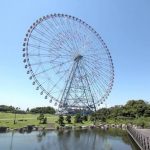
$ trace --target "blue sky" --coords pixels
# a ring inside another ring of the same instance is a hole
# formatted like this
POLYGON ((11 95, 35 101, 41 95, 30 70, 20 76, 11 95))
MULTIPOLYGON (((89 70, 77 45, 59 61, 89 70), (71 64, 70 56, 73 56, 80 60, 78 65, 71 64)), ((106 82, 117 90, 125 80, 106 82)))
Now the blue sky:
POLYGON ((0 77, 0 104, 18 106, 24 109, 28 107, 42 106, 49 105, 48 100, 45 100, 34 87, 29 79, 23 64, 22 51, 22 45, 25 34, 29 26, 37 19, 42 16, 53 13, 63 13, 72 15, 82 19, 94 28, 101 36, 107 45, 111 53, 113 59, 115 70, 115 82, 111 93, 107 100, 107 105, 110 106, 114 105, 125 104, 128 99, 143 99, 149 102, 150 98, 150 0, 84 0, 40 0, 15 0, 11 1, 5 0, 1 1, 0 17, 1 21, 0 26, 0 77))

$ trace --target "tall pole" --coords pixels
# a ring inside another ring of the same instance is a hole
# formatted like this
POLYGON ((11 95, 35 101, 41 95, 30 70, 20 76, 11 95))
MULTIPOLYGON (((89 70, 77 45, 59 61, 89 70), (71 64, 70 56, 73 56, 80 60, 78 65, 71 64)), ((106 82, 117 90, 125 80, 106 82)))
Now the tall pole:
POLYGON ((21 108, 16 107, 15 110, 14 123, 15 125, 16 123, 16 118, 17 110, 21 108))

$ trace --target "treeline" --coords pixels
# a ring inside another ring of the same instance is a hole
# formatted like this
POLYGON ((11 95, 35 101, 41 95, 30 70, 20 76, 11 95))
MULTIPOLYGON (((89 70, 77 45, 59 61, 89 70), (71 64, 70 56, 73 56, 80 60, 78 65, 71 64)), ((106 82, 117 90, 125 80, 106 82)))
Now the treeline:
POLYGON ((98 110, 94 115, 96 115, 97 119, 103 120, 108 119, 130 119, 142 117, 150 117, 150 104, 146 102, 143 100, 130 100, 124 105, 120 105, 108 108, 103 108, 98 110))
POLYGON ((40 107, 32 108, 30 111, 30 113, 45 113, 43 114, 47 113, 51 114, 55 114, 55 109, 49 106, 47 107, 40 107))
POLYGON ((16 107, 4 105, 0 105, 0 112, 6 112, 17 113, 22 114, 26 113, 26 111, 22 110, 18 107, 14 108, 16 107))
POLYGON ((0 112, 5 112, 16 113, 20 114, 35 113, 44 113, 55 114, 55 109, 54 108, 49 106, 47 107, 38 107, 30 109, 28 107, 26 111, 24 110, 22 110, 18 107, 8 106, 4 105, 0 105, 0 112))

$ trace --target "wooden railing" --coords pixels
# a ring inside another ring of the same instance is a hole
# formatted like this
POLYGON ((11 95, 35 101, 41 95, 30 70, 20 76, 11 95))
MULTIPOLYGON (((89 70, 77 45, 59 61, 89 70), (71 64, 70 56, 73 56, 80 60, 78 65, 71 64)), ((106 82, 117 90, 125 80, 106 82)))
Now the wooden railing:
POLYGON ((134 128, 130 126, 127 126, 127 131, 131 136, 133 139, 137 144, 140 148, 142 150, 150 150, 150 137, 148 137, 142 134, 137 130, 134 128))

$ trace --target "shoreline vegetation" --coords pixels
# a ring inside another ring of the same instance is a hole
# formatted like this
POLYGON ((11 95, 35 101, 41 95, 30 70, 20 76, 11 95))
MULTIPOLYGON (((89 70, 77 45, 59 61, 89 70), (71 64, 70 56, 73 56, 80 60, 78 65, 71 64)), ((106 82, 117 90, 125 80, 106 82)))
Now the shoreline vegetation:
POLYGON ((137 128, 150 128, 150 104, 146 102, 143 100, 129 100, 125 105, 121 105, 108 108, 102 108, 95 112, 95 113, 88 115, 80 115, 80 113, 79 113, 75 115, 56 115, 55 112, 54 108, 50 107, 39 107, 29 110, 29 107, 26 111, 20 110, 17 106, 17 108, 10 106, 0 105, 0 131, 6 130, 7 131, 18 130, 16 131, 41 130, 48 130, 62 128, 62 129, 75 128, 99 128, 103 129, 112 128, 126 128, 127 125, 131 125, 136 127, 137 128))

